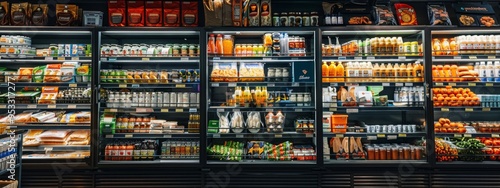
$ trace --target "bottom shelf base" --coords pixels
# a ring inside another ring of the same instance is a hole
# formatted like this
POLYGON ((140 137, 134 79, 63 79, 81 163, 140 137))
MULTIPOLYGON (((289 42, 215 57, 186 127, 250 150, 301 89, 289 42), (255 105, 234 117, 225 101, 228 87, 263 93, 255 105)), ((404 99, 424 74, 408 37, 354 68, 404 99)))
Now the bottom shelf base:
POLYGON ((199 161, 198 159, 190 160, 164 160, 156 159, 158 160, 146 161, 110 161, 102 160, 104 161, 99 161, 99 164, 105 165, 112 164, 159 164, 172 163, 179 164, 177 163, 190 164, 195 164, 199 163, 199 161))
POLYGON ((207 164, 283 164, 287 165, 294 164, 306 164, 310 165, 312 164, 316 164, 316 161, 277 161, 259 160, 242 160, 240 161, 207 161, 207 164))

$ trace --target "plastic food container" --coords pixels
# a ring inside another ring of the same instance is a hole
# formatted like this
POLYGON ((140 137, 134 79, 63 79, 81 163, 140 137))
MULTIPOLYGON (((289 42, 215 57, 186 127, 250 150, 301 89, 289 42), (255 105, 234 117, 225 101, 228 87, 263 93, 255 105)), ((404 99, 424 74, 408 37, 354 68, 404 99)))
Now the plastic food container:
POLYGON ((344 115, 334 114, 336 115, 332 115, 331 132, 336 133, 346 133, 347 127, 347 123, 348 115, 344 115))

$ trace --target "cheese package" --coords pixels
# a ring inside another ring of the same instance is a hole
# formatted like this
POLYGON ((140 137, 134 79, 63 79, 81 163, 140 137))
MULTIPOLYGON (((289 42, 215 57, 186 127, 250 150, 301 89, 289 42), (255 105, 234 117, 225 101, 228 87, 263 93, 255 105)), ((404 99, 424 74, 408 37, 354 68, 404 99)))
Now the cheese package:
POLYGON ((414 8, 411 6, 407 4, 403 3, 395 3, 395 7, 398 20, 400 25, 404 26, 409 25, 418 25, 417 20, 417 16, 414 8))
POLYGON ((119 27, 124 27, 126 24, 126 18, 125 14, 126 8, 126 4, 125 0, 112 0, 108 1, 108 21, 110 26, 119 27))
POLYGON ((171 27, 179 27, 180 25, 180 13, 181 9, 180 1, 165 1, 163 5, 163 22, 164 26, 171 27))
POLYGON ((127 1, 127 25, 133 27, 143 27, 144 25, 144 1, 140 0, 138 1, 127 1))
POLYGON ((242 63, 240 64, 239 75, 240 79, 239 80, 243 82, 254 81, 252 82, 264 81, 265 77, 264 69, 264 65, 260 63, 242 63))
POLYGON ((146 26, 153 27, 160 27, 163 25, 162 6, 162 1, 146 1, 145 5, 146 11, 146 17, 145 22, 146 20, 146 26))
POLYGON ((54 87, 44 86, 46 87, 42 87, 42 93, 38 101, 39 104, 56 104, 56 100, 58 92, 58 87, 54 87))
POLYGON ((32 81, 33 69, 34 68, 19 68, 18 72, 18 76, 17 81, 20 82, 30 82, 32 81))
POLYGON ((44 82, 60 82, 61 80, 62 73, 61 72, 61 64, 48 64, 44 72, 44 82))

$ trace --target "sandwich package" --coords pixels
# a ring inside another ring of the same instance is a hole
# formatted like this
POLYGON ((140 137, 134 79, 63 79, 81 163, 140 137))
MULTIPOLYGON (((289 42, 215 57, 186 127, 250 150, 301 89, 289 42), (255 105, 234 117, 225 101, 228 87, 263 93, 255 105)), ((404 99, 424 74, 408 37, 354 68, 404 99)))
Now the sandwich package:
POLYGON ((185 27, 194 27, 198 26, 198 2, 196 1, 183 1, 182 4, 181 8, 182 12, 182 25, 185 27))
POLYGON ((43 26, 47 25, 48 21, 48 15, 47 17, 48 11, 48 5, 46 4, 35 4, 31 5, 31 24, 35 26, 43 26))
POLYGON ((79 14, 79 10, 77 6, 75 5, 61 4, 57 4, 56 7, 56 20, 57 26, 71 26, 78 22, 79 18, 78 16, 79 14))
POLYGON ((115 27, 124 27, 126 24, 126 15, 125 17, 126 11, 126 1, 124 0, 112 0, 108 1, 108 21, 110 26, 115 27))
POLYGON ((403 3, 395 3, 394 5, 399 23, 401 26, 414 25, 418 25, 417 20, 417 16, 414 8, 411 6, 407 4, 403 3))
POLYGON ((146 20, 146 26, 151 27, 160 27, 163 25, 162 6, 162 1, 146 1, 145 5, 146 9, 146 17, 145 22, 146 20))
POLYGON ((5 1, 1 2, 0 3, 0 25, 5 26, 10 24, 10 20, 9 19, 10 17, 9 12, 10 8, 9 6, 9 2, 5 1))
POLYGON ((210 26, 214 27, 223 25, 223 1, 226 1, 224 0, 203 0, 204 9, 205 21, 205 26, 210 26))
POLYGON ((452 25, 452 23, 450 19, 447 11, 445 6, 442 4, 429 4, 428 6, 427 4, 428 16, 430 21, 430 25, 452 25))
POLYGON ((23 3, 13 3, 11 4, 10 13, 10 22, 12 26, 24 26, 29 24, 29 22, 30 14, 29 16, 30 10, 30 4, 25 2, 23 3))
POLYGON ((163 8, 163 22, 164 26, 171 27, 179 27, 181 24, 180 18, 181 12, 181 6, 180 1, 164 1, 163 8))
POLYGON ((375 24, 378 25, 397 25, 394 15, 390 7, 389 6, 381 5, 376 5, 378 6, 374 6, 374 11, 373 9, 375 20, 375 24))
POLYGON ((61 69, 61 64, 48 64, 45 69, 44 74, 43 82, 45 83, 50 82, 61 82, 61 78, 62 74, 61 69))
POLYGON ((127 25, 133 27, 143 27, 144 25, 144 1, 139 1, 127 1, 127 25))
POLYGON ((31 82, 32 80, 33 70, 34 69, 29 67, 27 68, 19 68, 18 72, 18 76, 17 81, 20 82, 31 82))

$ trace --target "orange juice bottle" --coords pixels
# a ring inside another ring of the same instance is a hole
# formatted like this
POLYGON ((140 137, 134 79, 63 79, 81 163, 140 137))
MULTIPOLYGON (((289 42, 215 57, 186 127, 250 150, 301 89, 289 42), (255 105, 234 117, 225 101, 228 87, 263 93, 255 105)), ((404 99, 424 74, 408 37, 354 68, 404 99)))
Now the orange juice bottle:
POLYGON ((233 40, 231 35, 224 35, 223 42, 223 55, 228 56, 233 56, 234 47, 233 40))
POLYGON ((441 44, 444 55, 452 55, 451 48, 450 44, 447 38, 444 38, 441 44))
MULTIPOLYGON (((337 77, 338 75, 336 73, 336 69, 335 62, 330 62, 330 65, 328 69, 329 73, 328 73, 330 77, 337 77)), ((338 80, 338 78, 330 78, 329 81, 332 82, 337 82, 338 80)))
POLYGON ((324 83, 329 82, 329 78, 326 77, 329 77, 329 67, 326 62, 323 62, 322 67, 322 82, 324 83))
POLYGON ((242 56, 242 46, 240 44, 236 44, 235 49, 235 56, 239 56, 238 57, 242 56))
POLYGON ((433 55, 442 55, 441 46, 439 39, 437 39, 437 38, 433 40, 433 53, 434 51, 433 55))
POLYGON ((407 76, 409 81, 413 81, 414 78, 413 67, 411 63, 408 63, 406 67, 407 76))
POLYGON ((399 67, 399 77, 401 81, 406 81, 408 76, 407 75, 406 66, 403 62, 399 67))
POLYGON ((394 74, 393 70, 393 66, 390 64, 389 63, 386 67, 385 71, 386 77, 388 77, 389 80, 394 81, 394 77, 393 73, 394 74))
POLYGON ((394 79, 394 81, 398 82, 399 80, 400 82, 400 69, 399 64, 396 63, 393 68, 392 70, 393 74, 392 72, 394 79))
POLYGON ((245 49, 246 53, 246 56, 253 56, 253 46, 251 44, 247 44, 246 47, 246 51, 245 49))
POLYGON ((211 55, 213 54, 217 54, 216 50, 215 41, 215 36, 214 34, 210 34, 208 42, 207 51, 207 53, 211 55))
POLYGON ((424 73, 423 67, 418 60, 415 64, 414 70, 414 74, 416 78, 417 83, 418 82, 422 82, 423 81, 423 77, 424 73))
POLYGON ((380 81, 385 81, 387 80, 386 67, 384 63, 382 63, 379 68, 380 75, 379 80, 380 81))
POLYGON ((342 64, 342 62, 339 62, 336 68, 336 77, 340 77, 338 78, 337 79, 338 82, 343 82, 345 81, 344 77, 345 73, 344 72, 344 68, 342 64))
POLYGON ((223 36, 220 34, 218 34, 216 40, 216 54, 218 55, 222 55, 224 51, 223 50, 223 36))
POLYGON ((380 80, 380 68, 377 62, 373 67, 373 71, 372 75, 373 73, 373 79, 371 79, 375 82, 380 80))

